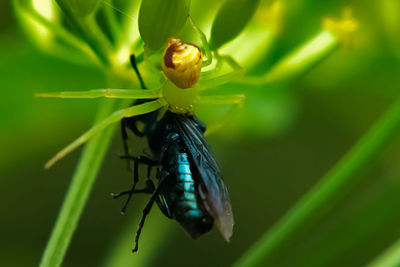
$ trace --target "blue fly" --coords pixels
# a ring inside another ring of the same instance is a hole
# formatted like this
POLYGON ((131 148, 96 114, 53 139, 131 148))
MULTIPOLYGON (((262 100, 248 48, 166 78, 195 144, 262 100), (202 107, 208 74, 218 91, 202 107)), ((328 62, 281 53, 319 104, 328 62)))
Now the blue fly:
MULTIPOLYGON (((129 196, 122 210, 124 212, 129 201, 134 193, 149 193, 151 196, 143 211, 136 235, 134 252, 138 251, 138 240, 147 215, 155 202, 166 217, 177 220, 192 238, 196 238, 211 230, 214 224, 228 242, 232 234, 234 220, 228 191, 222 178, 220 170, 213 154, 204 136, 206 126, 195 116, 182 115, 167 111, 158 110, 151 113, 123 119, 121 124, 126 156, 122 157, 134 161, 134 182, 130 190, 114 195, 115 199, 123 195, 129 196), (151 157, 141 156, 137 157, 129 156, 127 142, 127 128, 139 137, 147 137, 150 149, 152 153, 151 157), (138 168, 140 163, 148 165, 148 171, 146 179, 146 187, 138 190, 136 186, 139 181, 139 173, 138 168), (150 173, 154 166, 157 170, 156 178, 157 187, 151 178, 150 173), (144 124, 144 128, 141 132, 137 126, 139 121, 144 124)), ((131 59, 132 65, 141 82, 142 88, 146 88, 141 77, 136 65, 134 55, 131 59)), ((134 105, 143 103, 150 100, 137 100, 134 105)))

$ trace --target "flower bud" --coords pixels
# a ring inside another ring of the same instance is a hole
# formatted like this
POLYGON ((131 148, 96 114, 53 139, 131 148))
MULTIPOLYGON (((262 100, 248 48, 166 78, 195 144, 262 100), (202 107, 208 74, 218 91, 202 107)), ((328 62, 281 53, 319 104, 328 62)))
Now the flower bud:
POLYGON ((167 46, 164 52, 162 67, 165 75, 178 87, 184 89, 194 87, 192 86, 198 82, 201 71, 202 63, 202 57, 200 49, 196 45, 189 43, 184 42, 179 39, 169 38, 167 46))
POLYGON ((146 46, 153 50, 157 50, 163 47, 169 38, 177 35, 185 24, 189 14, 190 4, 190 0, 143 0, 139 12, 138 25, 140 34, 146 46))
POLYGON ((259 4, 260 0, 226 0, 219 10, 216 16, 212 26, 211 35, 211 41, 210 45, 213 50, 217 50, 226 43, 232 40, 238 36, 246 26, 253 16, 259 4))

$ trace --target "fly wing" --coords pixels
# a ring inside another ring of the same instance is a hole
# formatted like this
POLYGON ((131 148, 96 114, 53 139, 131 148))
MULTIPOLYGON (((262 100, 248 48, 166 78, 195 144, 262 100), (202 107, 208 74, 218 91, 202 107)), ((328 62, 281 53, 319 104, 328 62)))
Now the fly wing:
POLYGON ((218 166, 207 142, 197 122, 191 117, 175 115, 173 117, 174 122, 186 148, 190 157, 192 158, 200 178, 199 190, 199 194, 207 211, 213 216, 215 224, 225 239, 229 241, 232 234, 233 224, 234 224, 233 215, 228 192, 223 180, 218 166))

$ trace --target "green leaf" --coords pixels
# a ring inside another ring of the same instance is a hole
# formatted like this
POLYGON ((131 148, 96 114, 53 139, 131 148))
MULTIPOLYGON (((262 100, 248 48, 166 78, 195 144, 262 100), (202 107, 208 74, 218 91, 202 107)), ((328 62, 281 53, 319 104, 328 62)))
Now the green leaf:
POLYGON ((56 0, 58 4, 62 7, 67 8, 73 14, 78 17, 84 17, 89 15, 95 11, 100 1, 101 0, 56 0))
POLYGON ((239 35, 242 30, 243 30, 254 14, 259 3, 259 0, 227 0, 222 6, 218 12, 212 26, 211 39, 211 47, 214 51, 226 43, 232 40, 239 35))
MULTIPOLYGON (((54 227, 41 260, 40 267, 52 267, 61 265, 77 225, 94 183, 113 133, 114 127, 110 127, 89 141, 85 147, 66 196, 54 227)), ((111 113, 113 107, 116 101, 103 102, 103 104, 97 114, 96 123, 111 113)))
POLYGON ((176 36, 180 31, 184 25, 189 14, 190 0, 143 0, 140 8, 139 17, 139 31, 143 40, 148 47, 154 50, 157 50, 167 43, 168 38, 176 36))

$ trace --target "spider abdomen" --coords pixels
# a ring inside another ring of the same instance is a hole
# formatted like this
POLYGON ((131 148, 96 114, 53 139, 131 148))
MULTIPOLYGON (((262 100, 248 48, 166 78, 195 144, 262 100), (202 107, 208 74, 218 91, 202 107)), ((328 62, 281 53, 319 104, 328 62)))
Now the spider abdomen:
POLYGON ((178 87, 182 89, 190 88, 198 82, 201 71, 202 65, 202 55, 199 47, 191 43, 186 43, 179 39, 170 38, 164 53, 163 62, 162 66, 164 74, 178 87))

